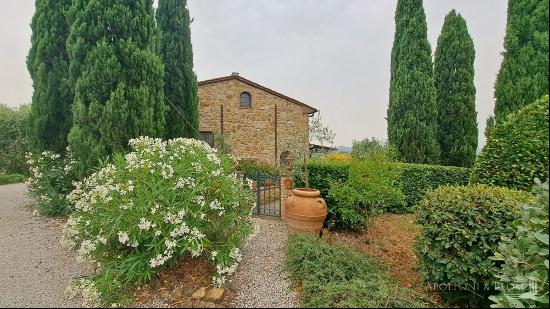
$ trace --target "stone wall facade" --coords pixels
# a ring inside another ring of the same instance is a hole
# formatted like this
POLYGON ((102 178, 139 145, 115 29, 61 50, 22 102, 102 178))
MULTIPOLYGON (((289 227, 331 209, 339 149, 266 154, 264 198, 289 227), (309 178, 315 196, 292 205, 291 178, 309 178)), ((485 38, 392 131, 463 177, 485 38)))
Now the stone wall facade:
POLYGON ((301 105, 294 100, 278 94, 270 90, 239 77, 232 78, 228 77, 199 83, 200 113, 200 134, 223 134, 224 141, 234 155, 240 159, 266 163, 273 165, 279 165, 282 155, 293 144, 301 144, 309 148, 309 116, 317 110, 305 105, 301 105), (250 108, 241 108, 240 97, 243 92, 249 93, 252 99, 250 108))

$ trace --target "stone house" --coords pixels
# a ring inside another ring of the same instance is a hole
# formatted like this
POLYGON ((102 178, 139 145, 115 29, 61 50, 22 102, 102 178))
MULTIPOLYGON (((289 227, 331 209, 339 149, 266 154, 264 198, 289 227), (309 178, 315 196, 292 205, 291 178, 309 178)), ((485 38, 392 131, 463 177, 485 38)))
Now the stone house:
POLYGON ((199 92, 200 132, 202 139, 212 145, 219 142, 218 136, 223 136, 223 140, 234 155, 243 160, 266 163, 277 165, 286 161, 289 155, 288 146, 303 143, 304 147, 309 147, 309 118, 318 111, 313 107, 244 78, 237 73, 228 76, 199 82, 199 92))

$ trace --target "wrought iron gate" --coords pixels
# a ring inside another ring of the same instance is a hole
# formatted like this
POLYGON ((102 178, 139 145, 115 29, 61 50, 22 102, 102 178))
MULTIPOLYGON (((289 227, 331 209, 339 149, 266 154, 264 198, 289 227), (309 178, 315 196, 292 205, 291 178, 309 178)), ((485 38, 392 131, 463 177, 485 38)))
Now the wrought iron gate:
POLYGON ((253 176, 253 192, 255 195, 255 209, 254 214, 261 216, 281 217, 281 178, 267 175, 258 174, 253 176))

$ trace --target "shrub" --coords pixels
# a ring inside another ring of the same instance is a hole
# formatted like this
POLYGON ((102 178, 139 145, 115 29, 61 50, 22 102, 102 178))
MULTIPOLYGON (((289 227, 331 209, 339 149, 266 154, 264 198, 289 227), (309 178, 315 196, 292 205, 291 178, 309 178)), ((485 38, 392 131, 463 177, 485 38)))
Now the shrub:
MULTIPOLYGON (((362 160, 354 160, 350 163, 319 160, 313 160, 309 162, 310 180, 310 186, 319 190, 326 201, 330 212, 327 217, 327 225, 331 228, 349 230, 357 230, 369 215, 383 212, 402 213, 412 212, 413 208, 425 195, 428 191, 443 185, 464 185, 468 183, 471 169, 465 168, 402 163, 388 160, 384 154, 371 154, 369 158, 362 160)), ((302 185, 303 181, 298 180, 296 185, 302 185)))
POLYGON ((355 183, 358 186, 363 189, 363 193, 364 204, 372 208, 382 212, 386 212, 401 213, 406 211, 406 199, 399 187, 399 180, 401 173, 400 165, 395 162, 388 161, 382 158, 376 158, 372 157, 367 160, 354 162, 350 170, 349 182, 355 183))
POLYGON ((549 304, 549 287, 548 282, 549 266, 548 262, 549 250, 549 184, 547 180, 546 183, 537 185, 535 189, 539 197, 532 203, 521 205, 522 216, 514 223, 516 233, 513 238, 505 237, 499 245, 498 250, 492 260, 505 262, 497 276, 500 295, 489 297, 495 304, 491 307, 522 308, 547 308, 549 304))
POLYGON ((330 152, 321 156, 320 156, 318 160, 323 161, 327 161, 338 162, 347 163, 351 162, 352 158, 351 155, 345 153, 337 152, 330 152))
POLYGON ((348 247, 329 245, 315 238, 294 235, 290 238, 286 247, 286 258, 285 262, 286 268, 290 273, 292 281, 301 286, 303 306, 307 307, 328 308, 362 308, 407 307, 414 308, 426 305, 422 301, 414 298, 408 289, 401 288, 390 279, 384 267, 379 262, 348 247))
POLYGON ((66 215, 71 212, 71 208, 65 196, 70 193, 73 188, 72 182, 75 178, 74 169, 75 162, 71 157, 69 150, 65 156, 48 151, 37 154, 27 153, 27 162, 31 175, 27 182, 30 195, 34 197, 37 201, 36 207, 40 214, 51 216, 61 216, 66 215))
POLYGON ((471 302, 480 301, 474 295, 486 293, 492 291, 495 283, 494 276, 498 273, 499 267, 498 263, 490 259, 496 250, 501 237, 513 235, 514 230, 511 223, 518 217, 517 203, 530 201, 533 197, 528 193, 502 188, 478 185, 474 186, 442 187, 428 193, 418 207, 417 222, 421 227, 421 233, 415 245, 415 250, 419 259, 421 272, 425 280, 429 283, 450 285, 460 288, 465 287, 475 292, 460 291, 454 296, 463 297, 471 302))
POLYGON ((363 160, 369 158, 373 156, 378 157, 383 157, 391 161, 395 161, 398 159, 399 155, 396 148, 390 145, 386 142, 378 140, 374 138, 371 139, 367 138, 360 141, 354 141, 351 154, 353 157, 359 160, 363 160))
POLYGON ((29 111, 29 107, 25 105, 18 108, 11 108, 0 103, 0 174, 29 174, 25 162, 25 154, 28 150, 28 145, 26 137, 27 124, 29 111))
MULTIPOLYGON (((335 202, 330 196, 329 192, 330 190, 331 184, 336 182, 343 183, 347 181, 351 163, 330 161, 314 160, 310 160, 308 163, 309 179, 310 187, 317 189, 321 192, 321 196, 325 199, 330 208, 335 202)), ((295 179, 296 186, 300 187, 304 185, 304 179, 300 178, 295 179)))
POLYGON ((176 265, 181 257, 188 255, 192 256, 207 255, 217 268, 212 280, 216 284, 223 284, 226 276, 234 272, 240 259, 239 249, 251 230, 250 216, 253 203, 251 192, 233 172, 233 165, 230 159, 201 141, 190 139, 175 139, 167 142, 157 139, 144 137, 129 141, 133 152, 124 156, 120 154, 114 155, 113 162, 76 185, 76 189, 70 194, 69 199, 75 209, 65 228, 65 241, 78 250, 79 259, 89 259, 101 263, 98 272, 90 278, 80 282, 73 292, 79 292, 95 302, 100 294, 100 304, 109 305, 120 300, 121 290, 131 284, 149 281, 165 267, 176 265))
POLYGON ((361 231, 366 227, 369 213, 369 209, 365 202, 363 189, 355 185, 349 181, 345 183, 333 183, 330 188, 329 193, 329 198, 335 202, 328 209, 329 212, 326 221, 327 225, 330 229, 337 230, 350 230, 361 231))
POLYGON ((507 187, 523 190, 530 190, 535 178, 548 179, 549 145, 549 106, 548 95, 513 114, 508 115, 504 121, 496 126, 488 137, 488 141, 482 152, 478 158, 472 175, 471 182, 507 187))
POLYGON ((24 182, 27 178, 26 176, 19 174, 11 174, 7 175, 0 175, 0 185, 11 184, 24 182))
POLYGON ((266 176, 280 176, 281 172, 278 168, 266 163, 249 161, 243 161, 245 160, 239 162, 237 166, 237 170, 245 173, 246 176, 251 178, 258 174, 266 176))
POLYGON ((350 170, 350 180, 360 185, 365 191, 365 203, 379 210, 394 213, 404 213, 411 212, 416 205, 421 201, 429 190, 435 189, 443 185, 467 185, 471 169, 458 167, 452 167, 418 164, 412 164, 389 161, 379 158, 372 157, 366 160, 354 162, 350 170))
POLYGON ((409 211, 422 200, 428 191, 432 190, 444 185, 467 185, 470 177, 471 169, 467 168, 432 165, 410 164, 401 164, 400 168, 401 170, 399 184, 400 188, 404 195, 408 206, 408 211, 409 211))

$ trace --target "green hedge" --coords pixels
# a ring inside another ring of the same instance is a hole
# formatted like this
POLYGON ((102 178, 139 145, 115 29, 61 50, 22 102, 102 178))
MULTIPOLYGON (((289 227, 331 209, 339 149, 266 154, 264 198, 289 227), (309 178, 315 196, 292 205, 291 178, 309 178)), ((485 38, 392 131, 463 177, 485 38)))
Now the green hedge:
POLYGON ((24 174, 28 175, 28 170, 25 161, 25 153, 29 150, 26 135, 29 109, 29 105, 24 105, 17 108, 12 108, 0 103, 0 174, 24 174))
POLYGON ((248 161, 242 161, 237 164, 236 170, 243 172, 248 177, 253 177, 259 174, 265 176, 278 176, 281 174, 278 168, 266 163, 260 163, 248 161))
MULTIPOLYGON (((334 201, 330 196, 329 193, 332 183, 342 183, 346 182, 349 176, 350 162, 323 161, 319 160, 313 160, 308 163, 309 179, 310 187, 317 189, 321 192, 321 196, 325 199, 328 205, 333 205, 334 201)), ((305 185, 303 179, 295 179, 296 187, 301 187, 305 185)))
POLYGON ((406 201, 409 208, 418 204, 425 196, 428 191, 432 190, 444 185, 468 185, 471 172, 470 168, 415 164, 403 164, 400 165, 401 171, 399 184, 401 190, 405 196, 406 201))
POLYGON ((508 115, 504 121, 496 126, 488 137, 488 141, 482 152, 476 161, 474 171, 472 175, 472 183, 479 183, 506 187, 523 190, 531 190, 535 178, 548 179, 549 157, 549 104, 548 95, 513 114, 508 115))
POLYGON ((472 305, 487 302, 487 296, 494 292, 495 282, 495 276, 499 270, 499 264, 490 258, 496 252, 502 237, 514 235, 514 228, 512 224, 519 216, 518 204, 532 200, 533 196, 528 193, 502 188, 483 185, 470 186, 442 187, 428 193, 423 201, 419 205, 417 213, 417 222, 421 228, 421 233, 414 247, 420 263, 420 270, 426 283, 453 285, 453 296, 463 298, 472 305), (474 294, 461 288, 475 290, 474 294), (484 296, 479 298, 474 295, 484 296))
POLYGON ((400 181, 403 172, 400 164, 390 161, 375 159, 358 161, 351 164, 349 182, 352 182, 354 186, 361 188, 363 192, 364 204, 370 206, 372 212, 380 212, 403 213, 407 209, 406 198, 401 189, 400 181))
POLYGON ((19 174, 12 174, 8 175, 0 175, 0 185, 10 184, 17 183, 21 183, 26 181, 27 177, 23 175, 19 174))
MULTIPOLYGON (((326 162, 313 160, 308 163, 310 187, 319 189, 330 208, 336 201, 330 194, 331 183, 343 183, 349 180, 354 182, 352 186, 363 190, 365 194, 365 203, 384 211, 400 213, 412 211, 412 208, 422 200, 428 191, 443 185, 467 185, 471 174, 471 168, 402 163, 380 160, 364 160, 351 163, 341 162, 326 162)), ((297 179, 297 185, 303 185, 303 181, 297 179)))

